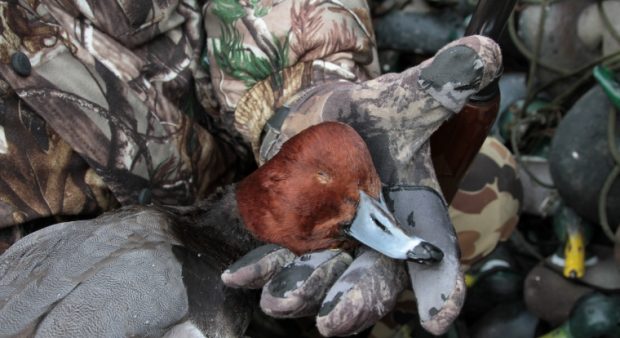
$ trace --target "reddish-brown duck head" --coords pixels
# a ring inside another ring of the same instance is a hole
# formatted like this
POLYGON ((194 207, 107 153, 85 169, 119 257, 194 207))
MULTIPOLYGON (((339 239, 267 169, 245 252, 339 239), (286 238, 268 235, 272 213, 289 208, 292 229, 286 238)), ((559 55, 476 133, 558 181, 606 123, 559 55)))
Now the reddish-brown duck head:
POLYGON ((261 240, 282 245, 298 254, 321 249, 351 246, 351 241, 343 232, 343 228, 350 224, 355 216, 361 190, 375 198, 380 198, 381 184, 364 141, 350 126, 336 122, 326 122, 308 128, 286 142, 274 157, 240 183, 237 190, 237 199, 240 212, 246 226, 251 231, 261 240))

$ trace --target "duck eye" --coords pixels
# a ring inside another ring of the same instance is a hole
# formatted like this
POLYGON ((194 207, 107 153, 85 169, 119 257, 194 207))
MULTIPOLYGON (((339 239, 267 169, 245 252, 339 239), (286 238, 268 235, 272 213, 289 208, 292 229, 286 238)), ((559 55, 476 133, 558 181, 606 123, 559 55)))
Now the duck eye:
POLYGON ((331 176, 324 171, 318 171, 317 174, 317 178, 321 184, 326 184, 330 183, 332 179, 331 176))
POLYGON ((357 201, 354 198, 350 197, 345 197, 344 201, 346 201, 344 202, 353 206, 356 206, 357 205, 357 201))

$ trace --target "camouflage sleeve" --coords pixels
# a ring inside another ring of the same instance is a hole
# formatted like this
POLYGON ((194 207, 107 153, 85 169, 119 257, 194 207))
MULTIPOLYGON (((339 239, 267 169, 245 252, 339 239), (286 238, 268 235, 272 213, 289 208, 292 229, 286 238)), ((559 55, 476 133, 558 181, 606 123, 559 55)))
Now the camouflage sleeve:
POLYGON ((14 96, 10 97, 4 96, 0 105, 0 178, 0 254, 23 235, 23 228, 13 226, 35 220, 60 221, 66 216, 85 215, 92 215, 115 205, 116 201, 101 178, 42 118, 14 96))
POLYGON ((256 157, 258 152, 258 144, 263 127, 276 108, 321 79, 360 81, 379 76, 379 69, 369 9, 365 0, 274 0, 262 1, 216 0, 209 2, 204 9, 205 25, 207 36, 205 62, 208 66, 217 100, 221 107, 221 114, 234 116, 235 127, 247 142, 251 143, 256 157))
POLYGON ((10 189, 0 189, 0 219, 12 218, 7 224, 49 215, 84 212, 107 206, 96 196, 108 189, 120 203, 150 203, 187 204, 206 194, 216 186, 232 180, 243 149, 231 138, 213 134, 195 121, 204 120, 205 110, 217 109, 211 98, 208 76, 199 65, 204 38, 201 12, 196 0, 102 2, 94 0, 44 1, 32 2, 18 1, 0 2, 0 77, 4 90, 2 111, 19 111, 21 121, 1 121, 0 156, 12 171, 2 172, 1 183, 10 185, 24 201, 7 196, 10 189), (22 123, 18 128, 9 128, 10 123, 22 123), (33 116, 32 122, 24 123, 25 116, 33 116), (53 176, 40 176, 45 169, 53 176), (86 179, 106 188, 96 188, 86 179))

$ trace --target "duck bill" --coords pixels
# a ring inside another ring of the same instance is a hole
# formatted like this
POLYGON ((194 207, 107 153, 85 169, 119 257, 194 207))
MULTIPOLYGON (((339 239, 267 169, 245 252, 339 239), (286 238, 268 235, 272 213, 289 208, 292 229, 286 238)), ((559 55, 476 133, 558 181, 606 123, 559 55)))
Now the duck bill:
POLYGON ((396 219, 388 209, 382 197, 380 200, 375 199, 360 190, 360 201, 358 205, 356 215, 352 222, 351 226, 345 231, 348 235, 371 248, 391 258, 425 264, 433 264, 441 261, 443 257, 443 252, 438 248, 432 244, 414 235, 410 228, 402 227, 396 219))
POLYGON ((572 233, 569 228, 568 239, 566 242, 564 250, 565 258, 565 262, 563 272, 564 277, 571 279, 581 279, 585 274, 585 241, 583 232, 580 228, 573 232, 572 233))

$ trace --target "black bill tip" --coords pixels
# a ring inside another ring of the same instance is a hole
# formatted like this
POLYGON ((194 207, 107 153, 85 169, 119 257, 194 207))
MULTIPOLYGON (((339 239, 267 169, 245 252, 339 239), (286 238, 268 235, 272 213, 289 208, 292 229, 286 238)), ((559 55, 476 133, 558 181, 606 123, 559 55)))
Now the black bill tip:
POLYGON ((432 244, 428 242, 422 242, 413 249, 407 252, 408 260, 418 263, 423 264, 434 264, 439 262, 443 259, 444 255, 442 251, 438 248, 432 244))

